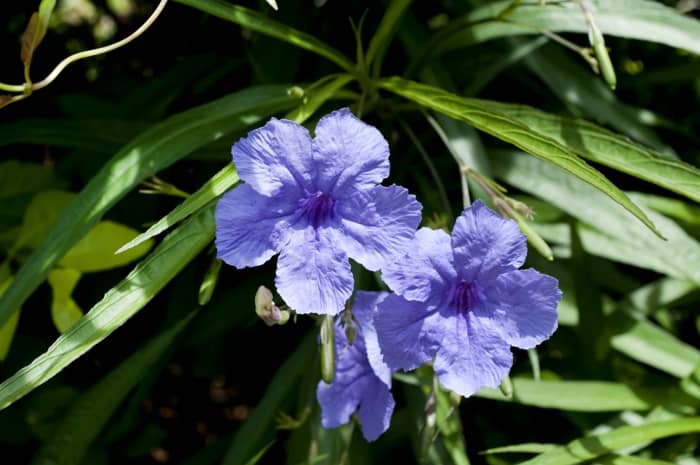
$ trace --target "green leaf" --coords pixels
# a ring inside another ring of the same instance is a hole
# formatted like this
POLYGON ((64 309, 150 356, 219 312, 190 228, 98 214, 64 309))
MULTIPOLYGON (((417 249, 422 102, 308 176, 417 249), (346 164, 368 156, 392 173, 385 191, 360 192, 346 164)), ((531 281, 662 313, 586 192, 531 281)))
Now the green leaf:
POLYGON ((194 257, 212 240, 215 231, 213 208, 209 208, 202 211, 175 230, 124 279, 114 287, 73 327, 57 339, 49 349, 0 385, 0 409, 3 409, 53 377, 64 368, 108 336, 141 309, 194 257))
MULTIPOLYGON (((6 357, 9 351, 16 329, 19 319, 20 313, 19 308, 6 323, 0 327, 0 361, 3 361, 6 357)), ((0 266, 0 298, 12 281, 13 277, 9 273, 9 269, 5 263, 4 265, 0 266)))
POLYGON ((47 145, 85 150, 97 154, 112 154, 121 147, 148 127, 145 123, 137 121, 127 121, 103 119, 92 119, 88 120, 76 119, 28 119, 0 125, 0 147, 16 144, 47 145))
POLYGON ((552 91, 561 100, 578 110, 575 114, 579 116, 585 116, 607 124, 637 141, 658 150, 668 150, 661 142, 657 135, 642 121, 645 117, 652 120, 656 118, 649 110, 641 110, 623 104, 609 87, 601 80, 576 63, 562 51, 554 46, 549 46, 531 53, 522 60, 532 73, 536 74, 552 91))
POLYGON ((643 205, 664 215, 673 218, 689 225, 700 226, 700 206, 694 204, 690 204, 681 200, 640 192, 629 193, 635 200, 643 205))
POLYGON ((268 439, 273 429, 273 416, 282 409, 282 404, 288 396, 290 388, 308 367, 309 362, 317 350, 315 334, 308 334, 296 349, 282 365, 269 383, 266 391, 251 415, 237 432, 223 460, 221 465, 238 465, 245 464, 247 459, 252 456, 257 448, 262 446, 268 439))
POLYGON ((121 254, 131 250, 167 230, 173 225, 195 213, 207 205, 208 203, 217 198, 239 181, 237 173, 233 164, 229 163, 204 184, 193 194, 180 204, 176 208, 133 239, 120 247, 115 253, 121 254))
POLYGON ((50 182, 52 175, 50 170, 38 164, 22 162, 12 160, 0 163, 0 198, 4 198, 27 193, 31 193, 39 191, 46 187, 50 182))
POLYGON ((173 116, 146 131, 117 153, 88 184, 63 213, 46 240, 32 255, 19 271, 14 282, 0 301, 0 324, 4 323, 10 316, 43 280, 64 254, 87 233, 112 206, 142 180, 152 175, 200 147, 229 133, 255 123, 275 112, 289 108, 294 105, 295 99, 287 95, 285 86, 252 87, 173 116))
POLYGON ((597 462, 604 465, 674 465, 675 462, 666 461, 628 455, 614 455, 612 456, 604 457, 598 460, 597 462))
POLYGON ((116 254, 117 249, 123 244, 134 239, 139 234, 135 230, 126 226, 109 221, 101 221, 73 247, 65 255, 59 262, 61 266, 84 272, 100 271, 122 266, 136 260, 146 254, 153 244, 153 240, 143 240, 137 245, 132 247, 124 253, 116 254))
POLYGON ((54 190, 49 190, 40 192, 33 196, 31 201, 24 213, 21 231, 18 242, 14 247, 19 249, 25 247, 33 249, 40 247, 42 243, 46 240, 52 227, 60 217, 63 212, 70 203, 77 195, 70 192, 54 190))
POLYGON ((175 338, 186 326, 194 314, 191 315, 160 334, 145 346, 125 360, 78 398, 55 429, 51 437, 44 442, 31 463, 38 465, 50 464, 59 465, 80 465, 89 447, 132 388, 136 385, 171 346, 175 338))
MULTIPOLYGON (((436 42, 425 47, 433 54, 464 47, 499 37, 527 34, 537 34, 543 31, 588 33, 588 26, 579 6, 574 2, 553 2, 543 6, 537 2, 516 2, 511 0, 492 1, 474 10, 445 29, 436 42)), ((600 31, 607 35, 660 43, 700 54, 700 22, 658 2, 650 0, 595 0, 586 2, 600 31)))
POLYGON ((681 341, 671 334, 646 320, 640 320, 633 323, 630 328, 619 334, 613 336, 610 342, 615 349, 633 359, 680 378, 689 376, 700 363, 700 351, 694 347, 681 341))
POLYGON ((302 124, 320 108, 326 101, 330 99, 343 87, 353 79, 352 75, 342 74, 340 75, 332 75, 322 79, 305 89, 304 94, 305 98, 301 105, 286 115, 285 118, 296 122, 302 124))
POLYGON ((311 35, 299 31, 269 18, 260 13, 241 6, 231 4, 221 0, 175 0, 178 2, 200 10, 220 18, 240 25, 246 28, 281 40, 324 57, 335 63, 349 73, 354 73, 354 64, 338 51, 311 35))
POLYGON ((48 27, 49 20, 55 6, 55 0, 42 0, 39 7, 39 11, 32 14, 28 25, 22 36, 21 58, 25 68, 25 75, 28 75, 28 71, 31 64, 34 52, 46 34, 48 27))
POLYGON ((692 165, 660 155, 633 142, 625 139, 607 130, 586 121, 562 117, 541 111, 529 106, 488 102, 488 108, 506 115, 525 125, 537 133, 547 137, 567 147, 575 154, 586 159, 612 168, 658 185, 694 200, 700 202, 700 170, 692 165))
POLYGON ((608 433, 587 437, 573 441, 564 446, 546 452, 520 464, 523 465, 573 465, 631 446, 648 441, 675 435, 696 433, 700 432, 700 417, 692 417, 644 424, 639 426, 626 426, 618 428, 608 433))
POLYGON ((509 400, 499 389, 489 388, 483 388, 475 396, 506 402, 511 402, 543 408, 550 408, 570 411, 591 412, 599 412, 629 410, 648 410, 651 406, 654 399, 662 399, 653 392, 642 389, 633 389, 624 384, 604 381, 572 381, 536 380, 512 377, 514 396, 509 400))
POLYGON ((529 453, 538 454, 543 453, 558 447, 556 444, 532 443, 523 443, 520 444, 498 447, 485 450, 479 453, 489 455, 489 454, 512 453, 529 453))
POLYGON ((266 445, 258 452, 248 461, 244 464, 247 465, 256 465, 263 457, 270 448, 273 444, 274 446, 275 441, 271 441, 266 445))
MULTIPOLYGON (((590 253, 633 265, 654 270, 671 276, 700 284, 700 269, 696 266, 700 261, 700 244, 672 221, 654 212, 646 212, 667 240, 662 240, 637 224, 621 207, 587 184, 575 179, 556 167, 520 153, 494 151, 491 165, 496 177, 509 184, 549 202, 582 222, 579 232, 584 249, 590 253)), ((541 228, 535 229, 547 239, 554 239, 547 236, 541 228)), ((561 231, 568 235, 567 225, 561 231)), ((561 242, 559 237, 555 242, 561 242)))
POLYGON ((497 105, 493 102, 463 98, 432 86, 422 84, 395 77, 380 82, 379 86, 424 106, 466 123, 520 148, 535 156, 558 166, 596 188, 624 207, 653 231, 658 233, 652 222, 648 219, 644 212, 627 198, 625 194, 616 187, 599 172, 572 153, 570 149, 546 135, 542 135, 526 125, 514 120, 514 114, 500 110, 511 110, 514 106, 497 105))
MULTIPOLYGON (((152 247, 152 241, 142 241, 138 247, 132 249, 127 253, 115 256, 115 251, 121 245, 137 236, 137 232, 129 227, 109 221, 102 221, 97 224, 74 246, 58 261, 61 266, 83 272, 90 272, 106 270, 125 265, 143 256, 152 247)), ((76 198, 76 194, 62 191, 44 191, 35 195, 25 211, 21 234, 15 248, 27 247, 34 249, 40 247, 47 238, 51 229, 71 202, 76 198)))
POLYGON ((403 14, 413 1, 409 0, 392 0, 387 8, 385 13, 378 27, 369 44, 366 56, 366 65, 372 69, 372 76, 376 77, 380 75, 381 65, 385 54, 397 29, 400 20, 403 14))
POLYGON ((71 297, 71 295, 82 274, 78 271, 71 269, 53 269, 48 276, 48 282, 52 289, 52 294, 51 315, 55 326, 60 333, 64 333, 72 327, 83 316, 83 312, 71 297))

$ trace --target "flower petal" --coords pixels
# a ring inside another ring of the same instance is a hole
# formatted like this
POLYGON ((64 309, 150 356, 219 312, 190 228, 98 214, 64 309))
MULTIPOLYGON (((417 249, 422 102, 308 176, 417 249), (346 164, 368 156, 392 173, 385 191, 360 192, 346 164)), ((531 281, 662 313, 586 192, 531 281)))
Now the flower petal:
POLYGON ((557 328, 557 307, 562 295, 558 287, 558 281, 554 278, 531 269, 513 271, 500 275, 491 285, 485 289, 486 297, 486 305, 476 309, 477 313, 493 320, 502 338, 511 345, 524 349, 529 349, 549 338, 557 328))
MULTIPOLYGON (((330 386, 321 381, 317 388, 317 396, 321 409, 321 422, 324 427, 331 428, 347 423, 353 413, 359 409, 358 414, 366 440, 372 441, 388 428, 394 405, 394 401, 387 385, 375 375, 369 363, 363 337, 368 326, 363 326, 353 344, 349 346, 343 326, 335 324, 335 376, 330 386)), ((359 318, 364 319, 369 316, 362 308, 370 308, 363 305, 375 299, 379 293, 362 293, 366 296, 360 296, 359 318)))
POLYGON ((286 188, 298 191, 312 184, 315 174, 311 146, 312 142, 309 133, 303 126, 291 121, 272 118, 266 125, 250 132, 247 137, 241 139, 233 145, 232 150, 233 160, 238 172, 239 177, 261 194, 270 196, 279 193, 286 188))
POLYGON ((382 383, 378 378, 373 378, 369 383, 363 394, 360 404, 358 415, 361 425, 363 435, 367 441, 374 441, 389 428, 391 419, 395 405, 394 399, 387 385, 382 383))
POLYGON ((332 193, 336 199, 355 190, 364 190, 375 186, 389 175, 389 147, 387 142, 377 129, 363 122, 352 114, 348 108, 343 108, 321 118, 316 127, 312 146, 314 160, 318 167, 318 186, 323 192, 332 193))
POLYGON ((238 268, 258 266, 264 263, 280 250, 289 237, 289 225, 296 207, 294 199, 289 197, 273 198, 262 196, 246 183, 224 194, 216 206, 216 240, 217 256, 227 263, 238 268))
POLYGON ((449 235, 441 230, 434 230, 427 228, 422 228, 416 232, 413 244, 409 246, 407 254, 391 263, 382 272, 382 278, 393 291, 407 300, 427 302, 434 306, 440 305, 447 296, 448 290, 456 278, 456 272, 454 268, 452 248, 449 235))
POLYGON ((405 252, 414 236, 421 217, 421 206, 406 189, 395 185, 389 186, 377 186, 366 191, 359 192, 336 203, 336 213, 340 218, 340 222, 333 230, 334 242, 350 256, 371 271, 375 271, 385 266, 390 260, 405 252))
POLYGON ((430 360, 438 349, 442 338, 442 329, 443 317, 436 311, 429 311, 424 303, 408 301, 392 293, 377 305, 377 313, 375 319, 375 325, 384 361, 392 370, 411 370, 430 360))
POLYGON ((347 300, 351 296, 354 282, 349 261, 346 254, 336 248, 326 239, 322 231, 316 231, 312 226, 304 230, 297 231, 281 252, 278 261, 275 283, 281 296, 292 309, 301 314, 310 313, 335 315, 343 309, 347 300))
POLYGON ((488 320, 484 320, 471 313, 466 316, 455 314, 447 318, 449 321, 441 335, 441 346, 437 353, 434 366, 437 377, 445 387, 467 397, 473 394, 483 387, 498 387, 509 371, 512 365, 512 355, 508 344, 501 339, 488 320))
POLYGON ((359 404, 362 393, 368 383, 368 379, 364 379, 347 384, 343 383, 336 379, 329 385, 321 380, 317 386, 317 398, 321 408, 321 422, 324 428, 334 428, 340 426, 349 422, 352 414, 356 411, 359 404))
POLYGON ((516 222, 502 217, 488 207, 481 201, 476 201, 472 206, 464 211, 456 221, 452 234, 452 242, 455 260, 455 265, 461 278, 467 281, 479 280, 487 281, 494 278, 499 274, 519 268, 524 262, 527 253, 526 238, 521 232, 516 222))
POLYGON ((375 374, 387 387, 391 387, 391 370, 384 361, 379 344, 378 338, 374 323, 374 318, 377 312, 377 304, 386 298, 389 294, 385 292, 373 292, 359 291, 355 294, 352 312, 354 317, 358 320, 360 327, 358 332, 364 341, 367 356, 369 363, 375 374))

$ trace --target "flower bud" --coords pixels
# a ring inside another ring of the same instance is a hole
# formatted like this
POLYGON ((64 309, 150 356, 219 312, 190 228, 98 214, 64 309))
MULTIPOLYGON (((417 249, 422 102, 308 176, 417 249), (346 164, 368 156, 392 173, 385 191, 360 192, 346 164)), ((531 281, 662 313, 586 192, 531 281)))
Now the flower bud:
POLYGON ((269 326, 285 324, 289 319, 289 312, 278 308, 274 302, 272 292, 264 286, 260 286, 255 295, 255 310, 257 315, 269 326))

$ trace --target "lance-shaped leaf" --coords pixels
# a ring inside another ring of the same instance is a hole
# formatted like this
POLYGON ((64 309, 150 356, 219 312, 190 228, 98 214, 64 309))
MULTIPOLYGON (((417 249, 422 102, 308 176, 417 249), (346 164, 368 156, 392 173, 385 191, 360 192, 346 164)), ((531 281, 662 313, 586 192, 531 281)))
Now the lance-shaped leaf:
POLYGON ((494 102, 464 98, 431 86, 396 77, 380 81, 379 86, 433 110, 469 124, 500 139, 510 143, 537 157, 558 166, 601 191, 634 215, 655 233, 660 235, 645 213, 620 190, 598 171, 576 156, 570 148, 520 122, 515 120, 507 113, 499 111, 506 107, 496 106, 494 102))
POLYGON ((4 323, 10 316, 45 278, 50 270, 99 220, 113 205, 142 180, 152 175, 200 147, 229 133, 246 127, 268 117, 272 113, 292 107, 298 100, 286 94, 286 86, 262 86, 249 88, 171 117, 143 133, 121 150, 99 172, 67 207, 43 244, 30 257, 18 273, 15 280, 0 301, 0 325, 4 323))
POLYGON ((700 417, 694 417, 665 421, 654 422, 636 426, 623 426, 605 434, 595 435, 573 441, 565 445, 548 451, 520 464, 523 465, 575 465, 618 450, 641 443, 675 435, 696 433, 700 432, 700 417))
MULTIPOLYGON (((542 31, 588 33, 588 25, 577 2, 549 2, 543 6, 540 2, 514 2, 510 0, 501 0, 487 3, 457 20, 442 32, 436 42, 425 46, 433 53, 446 51, 505 36, 528 34, 538 34, 542 31)), ((607 35, 660 43, 670 46, 688 50, 700 55, 700 22, 656 1, 650 0, 590 0, 586 2, 601 32, 607 35)))
POLYGON ((44 37, 48 28, 49 20, 55 6, 55 0, 42 0, 39 7, 39 11, 32 14, 29 23, 22 36, 21 49, 21 58, 25 68, 25 75, 28 76, 29 70, 34 52, 44 37))
POLYGON ((202 211, 175 230, 123 280, 114 287, 81 319, 65 333, 45 352, 0 385, 0 409, 6 407, 50 379, 109 335, 145 306, 176 274, 214 238, 214 219, 213 206, 202 211))

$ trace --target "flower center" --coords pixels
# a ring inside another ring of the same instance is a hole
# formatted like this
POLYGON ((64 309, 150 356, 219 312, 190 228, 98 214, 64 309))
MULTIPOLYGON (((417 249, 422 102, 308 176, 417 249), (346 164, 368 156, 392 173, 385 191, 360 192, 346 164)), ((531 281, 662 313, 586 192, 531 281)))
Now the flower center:
POLYGON ((336 200, 330 194, 319 192, 321 191, 309 195, 300 201, 300 206, 304 216, 314 228, 316 228, 324 224, 330 219, 334 217, 336 200))
POLYGON ((477 283, 471 282, 461 281, 454 286, 451 292, 450 299, 450 304, 458 309, 458 311, 465 313, 469 311, 477 305, 481 299, 481 288, 477 283))

